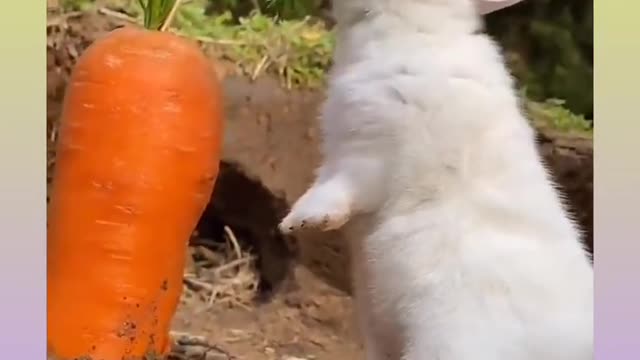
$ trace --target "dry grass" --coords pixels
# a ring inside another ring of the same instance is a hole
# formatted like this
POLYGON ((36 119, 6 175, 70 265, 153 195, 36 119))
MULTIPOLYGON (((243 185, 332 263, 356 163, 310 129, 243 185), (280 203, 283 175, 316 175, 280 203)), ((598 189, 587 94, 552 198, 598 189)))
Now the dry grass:
MULTIPOLYGON (((183 283, 183 293, 181 299, 181 306, 186 306, 193 309, 196 313, 207 310, 214 306, 239 307, 251 312, 250 304, 256 293, 258 284, 258 275, 254 265, 255 257, 248 252, 243 250, 233 232, 229 227, 225 226, 225 240, 224 244, 208 239, 199 238, 197 233, 194 233, 194 241, 197 245, 189 249, 183 283)), ((173 342, 172 351, 168 360, 215 359, 235 359, 229 353, 219 346, 208 341, 205 336, 173 331, 171 335, 173 342)))
POLYGON ((258 284, 258 278, 254 263, 255 257, 241 248, 235 236, 229 227, 225 227, 225 243, 221 244, 212 240, 204 239, 196 239, 197 246, 192 247, 184 277, 184 287, 182 303, 200 310, 205 310, 216 304, 223 304, 228 306, 248 308, 256 293, 258 284))

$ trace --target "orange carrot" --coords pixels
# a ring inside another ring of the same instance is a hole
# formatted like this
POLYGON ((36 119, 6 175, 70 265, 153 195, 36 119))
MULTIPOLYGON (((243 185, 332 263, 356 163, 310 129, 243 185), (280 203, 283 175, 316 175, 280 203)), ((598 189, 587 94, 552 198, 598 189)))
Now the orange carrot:
POLYGON ((163 23, 157 17, 167 18, 169 7, 164 7, 146 18, 147 29, 123 28, 114 31, 90 46, 77 62, 65 95, 48 219, 48 344, 50 355, 62 360, 75 359, 110 360, 154 358, 166 354, 169 348, 169 327, 181 294, 184 262, 189 238, 210 197, 218 171, 223 120, 220 88, 212 66, 195 44, 166 32, 156 31, 163 23))

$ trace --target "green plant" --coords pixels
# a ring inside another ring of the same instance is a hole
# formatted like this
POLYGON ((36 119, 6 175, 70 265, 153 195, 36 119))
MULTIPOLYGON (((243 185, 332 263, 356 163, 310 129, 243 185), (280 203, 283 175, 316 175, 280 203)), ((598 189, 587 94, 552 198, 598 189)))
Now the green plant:
POLYGON ((247 75, 255 77, 264 72, 276 72, 288 87, 296 85, 303 86, 318 86, 324 82, 324 74, 330 65, 334 42, 332 34, 320 23, 312 24, 306 20, 284 20, 278 21, 271 17, 258 13, 239 19, 239 23, 235 23, 229 11, 214 17, 207 17, 201 9, 185 6, 176 18, 176 29, 186 35, 214 45, 222 54, 237 65, 247 75))
POLYGON ((593 111, 593 0, 537 0, 529 1, 487 16, 487 29, 504 47, 509 58, 511 67, 520 84, 528 88, 528 95, 534 99, 541 101, 547 98, 561 98, 566 100, 565 106, 575 112, 591 118, 593 111))
POLYGON ((587 135, 591 134, 593 130, 593 122, 582 115, 577 115, 573 113, 565 107, 565 101, 557 99, 549 99, 543 102, 538 102, 528 101, 527 106, 530 114, 534 121, 543 122, 547 124, 556 131, 566 132, 581 133, 587 135))
POLYGON ((138 0, 138 4, 142 9, 144 26, 148 29, 158 30, 163 27, 167 18, 170 14, 172 9, 176 3, 176 0, 138 0))

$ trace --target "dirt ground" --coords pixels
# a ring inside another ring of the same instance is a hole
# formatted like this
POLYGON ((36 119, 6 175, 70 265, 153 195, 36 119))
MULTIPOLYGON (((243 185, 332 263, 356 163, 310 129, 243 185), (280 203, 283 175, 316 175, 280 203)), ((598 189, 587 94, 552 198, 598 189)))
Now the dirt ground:
MULTIPOLYGON (((313 170, 319 159, 317 151, 318 136, 314 112, 324 95, 310 91, 289 91, 281 88, 276 80, 265 78, 253 82, 226 74, 227 63, 218 65, 225 90, 227 123, 222 168, 211 203, 202 218, 193 239, 185 276, 184 296, 174 321, 175 359, 205 359, 350 360, 362 357, 355 329, 349 290, 348 259, 343 238, 339 232, 321 234, 309 233, 293 238, 283 238, 274 230, 277 222, 312 179, 313 170)), ((55 165, 55 128, 69 72, 78 56, 95 38, 122 23, 110 17, 98 14, 68 14, 64 16, 50 16, 48 23, 48 103, 49 165, 50 175, 55 165)), ((590 140, 569 138, 541 128, 540 137, 541 149, 559 183, 563 186, 573 211, 585 230, 587 246, 592 247, 592 146, 590 140)))
MULTIPOLYGON (((295 360, 300 359, 337 360, 358 359, 361 352, 356 336, 350 299, 343 293, 329 286, 303 267, 297 267, 295 271, 299 286, 297 289, 279 293, 267 303, 260 305, 246 305, 233 307, 217 304, 208 308, 202 304, 182 305, 175 318, 175 331, 205 337, 209 346, 216 345, 226 353, 229 358, 240 359, 272 359, 295 360)), ((222 352, 213 350, 214 354, 222 352)))

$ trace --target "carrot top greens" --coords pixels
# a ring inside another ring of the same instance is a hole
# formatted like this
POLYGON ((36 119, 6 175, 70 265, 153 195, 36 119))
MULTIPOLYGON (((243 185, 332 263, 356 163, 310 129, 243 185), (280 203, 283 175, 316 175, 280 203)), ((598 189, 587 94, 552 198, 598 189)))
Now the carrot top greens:
POLYGON ((144 16, 144 28, 151 30, 158 30, 163 31, 167 29, 178 6, 180 1, 178 0, 138 0, 139 3, 143 10, 144 16))

